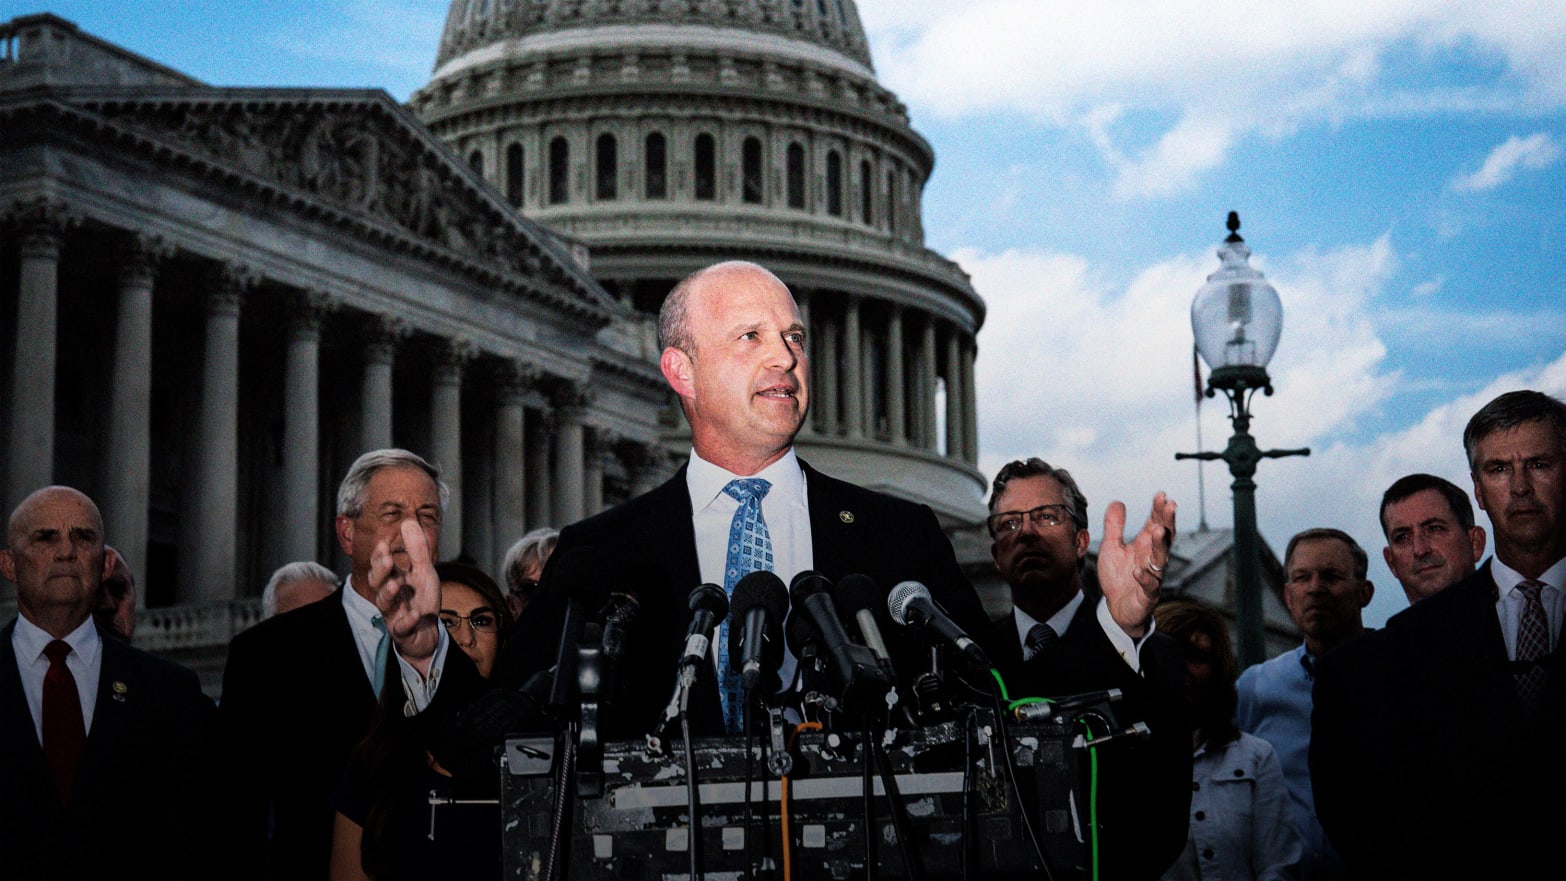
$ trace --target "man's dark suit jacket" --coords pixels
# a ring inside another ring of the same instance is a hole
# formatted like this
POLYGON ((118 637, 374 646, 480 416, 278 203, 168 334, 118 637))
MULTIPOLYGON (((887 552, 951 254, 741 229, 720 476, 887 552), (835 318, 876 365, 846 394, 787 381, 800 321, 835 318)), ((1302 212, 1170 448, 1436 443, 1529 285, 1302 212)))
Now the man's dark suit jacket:
POLYGON ((1036 696, 1055 697, 1119 687, 1125 696, 1113 708, 1123 726, 1144 720, 1153 733, 1148 741, 1107 744, 1099 758, 1099 802, 1101 870, 1105 879, 1158 879, 1185 847, 1192 780, 1191 724, 1185 702, 1185 665, 1182 647, 1168 635, 1154 632, 1140 646, 1141 676, 1121 658, 1097 621, 1098 590, 1091 584, 1084 587, 1085 596, 1064 635, 1024 664, 1014 613, 994 623, 983 642, 1013 699, 1036 696))
POLYGON ((1545 663, 1556 685, 1540 716, 1525 719, 1496 612, 1497 589, 1487 563, 1473 575, 1391 618, 1385 628, 1350 642, 1320 660, 1315 676, 1311 769, 1318 816, 1352 873, 1361 879, 1522 878, 1560 878, 1559 838, 1566 826, 1565 671, 1559 651, 1545 663))
MULTIPOLYGON (((518 685, 528 676, 555 663, 566 602, 577 585, 567 584, 558 564, 578 548, 593 548, 601 562, 600 576, 609 588, 635 594, 641 611, 625 650, 624 695, 606 714, 605 728, 614 739, 637 737, 654 730, 674 689, 676 663, 682 651, 690 617, 688 595, 701 581, 686 474, 683 466, 672 479, 648 493, 563 530, 538 595, 528 607, 507 647, 497 679, 518 685)), ((958 624, 973 634, 988 623, 977 595, 959 569, 950 544, 930 509, 828 477, 801 463, 806 477, 814 569, 834 581, 852 573, 871 576, 885 593, 903 580, 920 580, 958 624)), ((718 734, 722 729, 717 689, 710 665, 705 665, 689 710, 693 733, 718 734)), ((919 636, 895 627, 886 636, 899 676, 907 681, 927 666, 928 652, 919 636)), ((786 585, 795 573, 778 573, 786 585)))
MULTIPOLYGON (((353 749, 369 730, 378 703, 357 650, 340 589, 332 596, 267 620, 237 635, 230 646, 218 714, 224 753, 216 773, 227 794, 223 820, 229 840, 217 857, 223 870, 237 876, 288 879, 326 878, 334 811, 332 800, 353 749)), ((450 644, 437 696, 425 713, 443 713, 470 694, 479 674, 462 650, 450 644)), ((388 657, 387 689, 400 688, 397 660, 388 657)))
POLYGON ((24 694, 12 642, 15 621, 0 630, 0 878, 201 878, 200 853, 207 827, 207 758, 211 745, 212 702, 202 694, 195 673, 104 636, 99 684, 91 728, 69 805, 62 806, 44 760, 24 694))

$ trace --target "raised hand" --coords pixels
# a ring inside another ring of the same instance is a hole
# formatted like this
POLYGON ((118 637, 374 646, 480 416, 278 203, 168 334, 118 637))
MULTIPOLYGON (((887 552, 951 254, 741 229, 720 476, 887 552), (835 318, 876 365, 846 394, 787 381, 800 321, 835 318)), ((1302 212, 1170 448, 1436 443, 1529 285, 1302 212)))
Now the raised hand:
POLYGON ((384 541, 378 543, 372 555, 369 585, 399 655, 426 677, 439 639, 440 582, 435 570, 427 540, 416 518, 407 518, 401 524, 400 529, 409 564, 407 571, 398 568, 389 544, 384 541))
POLYGON ((1117 500, 1107 507, 1097 566, 1099 581, 1111 615, 1124 632, 1134 639, 1140 639, 1147 631, 1164 573, 1169 561, 1169 550, 1175 534, 1176 503, 1160 492, 1155 495, 1150 513, 1140 532, 1128 543, 1123 540, 1127 509, 1117 500))

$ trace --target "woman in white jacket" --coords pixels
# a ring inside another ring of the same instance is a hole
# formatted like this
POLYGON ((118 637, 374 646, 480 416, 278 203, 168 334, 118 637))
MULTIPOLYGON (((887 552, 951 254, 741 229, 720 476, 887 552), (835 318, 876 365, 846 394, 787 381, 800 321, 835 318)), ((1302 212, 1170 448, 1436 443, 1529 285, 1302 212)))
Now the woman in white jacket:
POLYGON ((1194 750, 1193 787, 1187 846, 1181 856, 1162 876, 1168 881, 1284 881, 1297 878, 1302 845, 1292 822, 1290 799, 1277 758, 1268 742, 1238 730, 1232 722, 1235 709, 1237 666, 1224 619, 1214 610, 1195 601, 1178 599, 1161 602, 1155 610, 1156 629, 1177 639, 1185 650, 1187 669, 1187 696, 1192 709, 1194 750))

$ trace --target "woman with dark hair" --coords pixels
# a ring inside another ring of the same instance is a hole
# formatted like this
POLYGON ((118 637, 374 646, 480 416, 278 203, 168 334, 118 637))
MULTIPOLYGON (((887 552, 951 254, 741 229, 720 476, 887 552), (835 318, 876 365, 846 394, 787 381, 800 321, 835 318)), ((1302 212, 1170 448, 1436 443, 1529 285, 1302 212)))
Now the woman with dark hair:
POLYGON ((1187 670, 1187 698, 1193 712, 1193 787, 1188 840, 1184 852, 1163 876, 1166 881, 1280 881, 1297 878, 1302 845, 1293 825, 1290 800, 1278 760, 1270 744, 1235 728, 1237 665, 1224 619, 1213 609, 1195 601, 1178 599, 1161 601, 1154 612, 1157 630, 1175 638, 1184 648, 1187 670))
MULTIPOLYGON (((495 879, 501 874, 498 806, 492 804, 470 805, 444 801, 465 796, 431 752, 440 733, 423 714, 407 718, 402 711, 405 700, 397 677, 388 677, 374 724, 352 756, 338 795, 330 873, 332 881, 390 881, 394 879, 495 879)), ((489 576, 474 566, 449 561, 435 565, 441 584, 440 619, 454 645, 472 659, 480 674, 488 679, 512 619, 504 594, 489 576)))

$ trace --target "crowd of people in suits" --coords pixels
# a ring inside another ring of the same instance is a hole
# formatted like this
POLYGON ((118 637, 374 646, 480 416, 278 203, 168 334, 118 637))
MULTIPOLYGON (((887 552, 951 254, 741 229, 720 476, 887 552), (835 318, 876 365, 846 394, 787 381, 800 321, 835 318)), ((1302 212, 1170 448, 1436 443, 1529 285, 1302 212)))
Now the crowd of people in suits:
MULTIPOLYGON (((1553 878, 1550 831, 1566 821, 1566 752, 1552 747, 1566 704, 1558 647, 1566 608, 1566 403, 1534 390, 1504 393, 1475 413, 1462 440, 1495 553, 1480 567, 1487 536, 1462 489, 1431 475, 1410 475, 1389 487, 1381 505, 1386 560, 1411 606, 1369 633, 1360 617, 1372 594, 1366 551, 1347 532, 1321 527, 1293 536, 1285 553, 1284 603, 1305 637, 1300 647, 1240 673, 1222 614, 1193 600, 1159 598, 1175 529, 1175 503, 1158 492, 1141 527, 1127 541, 1125 505, 1106 505, 1096 566, 1088 567, 1089 502, 1070 472, 1035 458, 1007 463, 994 478, 986 523, 996 568, 1011 590, 1011 612, 991 621, 930 508, 837 480, 800 460, 792 444, 810 404, 806 330, 786 285, 755 263, 723 262, 697 272, 671 290, 659 318, 660 368, 692 428, 690 460, 663 486, 584 521, 523 536, 504 562, 506 590, 476 566, 440 560, 445 491, 437 466, 404 449, 371 450, 352 464, 339 489, 333 535, 352 564, 345 577, 311 562, 283 566, 264 590, 267 619, 233 638, 217 706, 202 694, 194 673, 133 648, 135 588, 93 500, 71 487, 42 487, 9 513, 0 573, 17 586, 18 617, 0 632, 0 876, 19 878, 497 878, 502 870, 496 808, 475 804, 430 821, 430 793, 462 804, 493 792, 496 774, 456 720, 505 706, 540 726, 554 724, 531 696, 548 677, 572 603, 590 580, 634 588, 640 616, 623 651, 640 661, 613 694, 612 737, 648 733, 666 711, 666 682, 687 645, 688 597, 699 584, 734 585, 752 570, 868 576, 884 590, 912 580, 982 649, 1013 696, 1120 690, 1117 716, 1145 723, 1151 736, 1118 746, 1098 771, 1099 877, 1124 879, 1553 878)), ((685 718, 696 736, 736 733, 721 636, 698 667, 685 718)), ((930 650, 914 632, 892 627, 885 640, 895 670, 920 670, 930 650)), ((788 702, 798 658, 783 650, 773 700, 788 702)))

